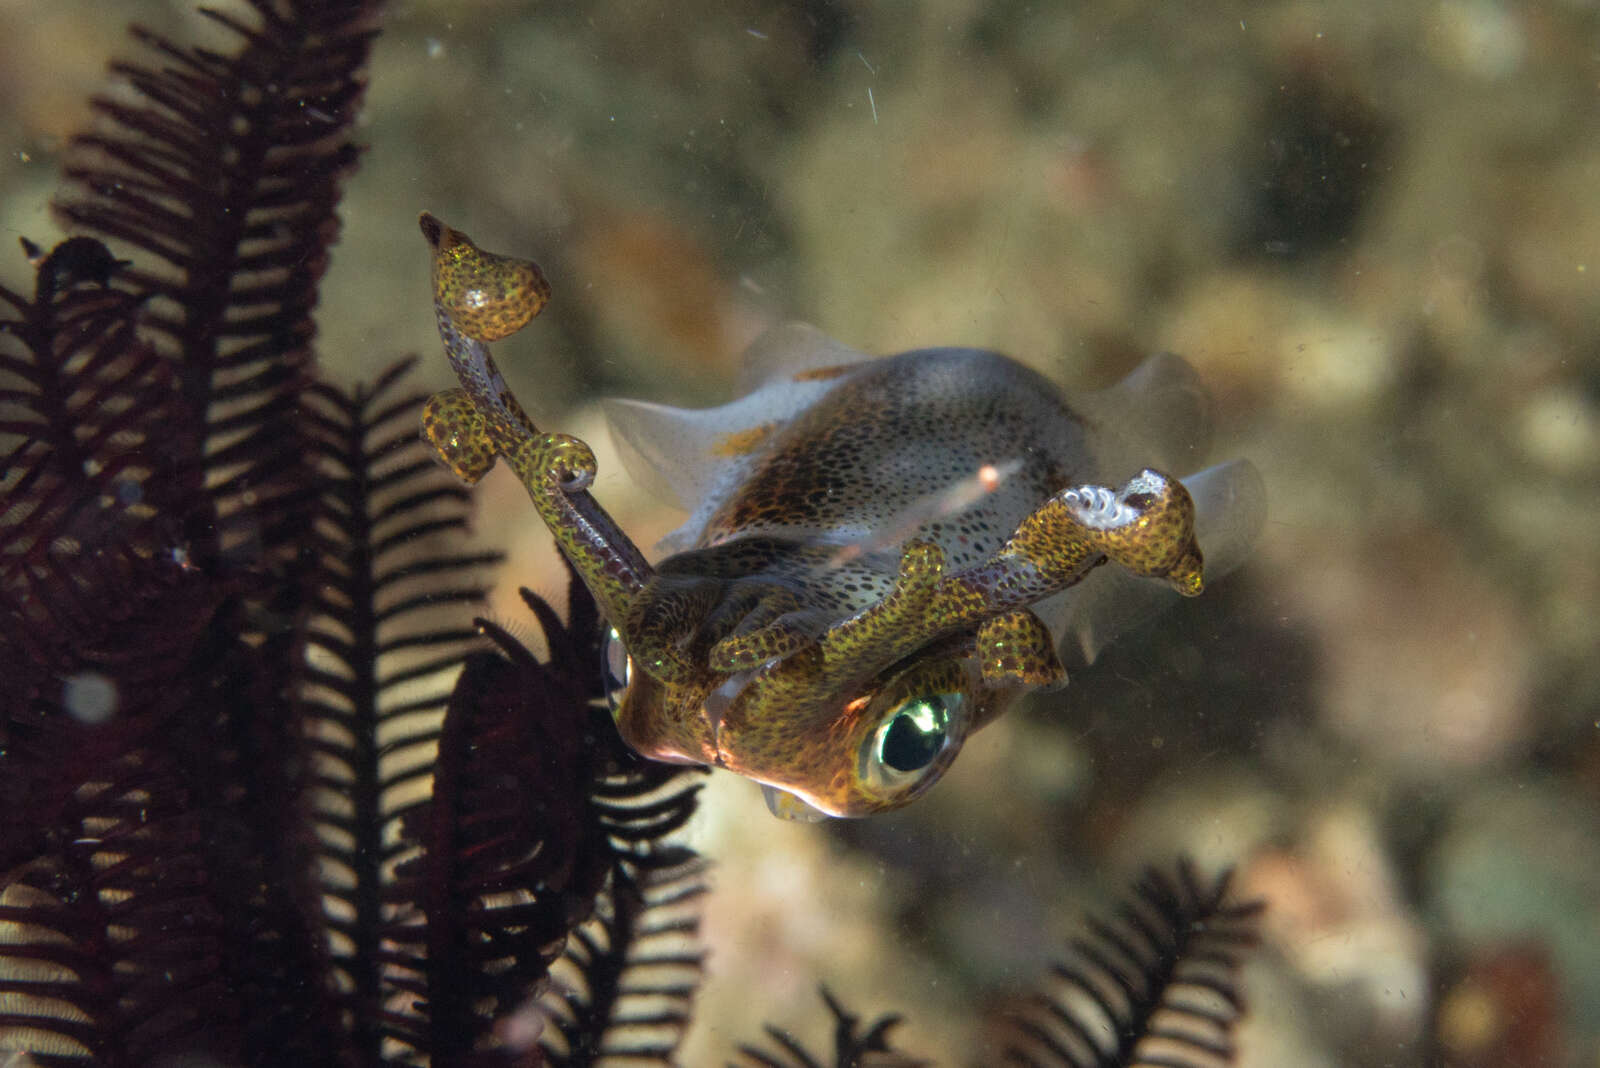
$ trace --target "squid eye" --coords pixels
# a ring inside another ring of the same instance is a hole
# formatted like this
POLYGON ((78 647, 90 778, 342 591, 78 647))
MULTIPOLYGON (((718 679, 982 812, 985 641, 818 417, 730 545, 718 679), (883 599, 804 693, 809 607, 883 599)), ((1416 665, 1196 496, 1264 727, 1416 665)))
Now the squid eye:
POLYGON ((614 627, 609 627, 602 642, 602 686, 609 709, 614 713, 618 708, 623 694, 632 680, 633 670, 632 660, 624 645, 619 631, 614 627))
POLYGON ((909 698, 892 709, 875 735, 875 760, 889 775, 918 772, 930 765, 943 751, 948 741, 951 718, 965 698, 960 693, 940 693, 909 698))

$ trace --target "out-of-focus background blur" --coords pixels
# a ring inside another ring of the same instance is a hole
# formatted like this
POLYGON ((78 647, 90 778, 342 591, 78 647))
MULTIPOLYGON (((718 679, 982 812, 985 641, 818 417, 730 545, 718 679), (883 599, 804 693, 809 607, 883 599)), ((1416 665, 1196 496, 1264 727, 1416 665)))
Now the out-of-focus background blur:
MULTIPOLYGON (((601 448, 600 499, 646 544, 679 518, 623 476, 593 402, 607 393, 699 406, 730 399, 742 347, 769 323, 799 317, 868 352, 955 343, 1001 349, 1072 386, 1104 386, 1160 348, 1185 354, 1215 391, 1216 457, 1250 456, 1270 486, 1269 526, 1249 566, 1109 649, 1092 668, 976 737, 938 790, 905 812, 857 823, 777 824, 749 783, 717 776, 692 837, 718 864, 706 919, 711 968, 685 1064, 719 1063, 765 1019, 822 1040, 821 981, 858 1012, 901 1011, 904 1046, 952 1065, 978 1056, 987 1014, 1032 982, 1082 920, 1144 864, 1187 852, 1270 902, 1264 948, 1248 969, 1244 1065, 1600 1065, 1600 256, 1600 9, 1592 0, 1066 5, 960 0, 416 0, 393 5, 377 49, 362 136, 371 148, 344 201, 345 230, 319 313, 324 368, 346 382, 416 352, 427 383, 443 385, 415 216, 426 207, 494 249, 539 258, 556 290, 545 317, 500 350, 512 386, 538 419, 601 448)), ((64 137, 81 127, 130 17, 187 38, 208 33, 185 1, 0 0, 0 228, 44 242, 58 236, 46 209, 64 137)), ((520 627, 516 586, 556 593, 562 577, 518 486, 497 474, 480 491, 479 534, 511 552, 493 610, 520 627)), ((24 278, 22 255, 0 251, 0 278, 24 278)))

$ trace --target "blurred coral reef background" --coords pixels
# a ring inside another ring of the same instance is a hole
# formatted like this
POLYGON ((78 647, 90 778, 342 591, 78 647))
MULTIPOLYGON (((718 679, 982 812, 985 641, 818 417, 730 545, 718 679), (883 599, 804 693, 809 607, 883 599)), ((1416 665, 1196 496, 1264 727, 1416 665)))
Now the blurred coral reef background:
MULTIPOLYGON (((511 385, 539 419, 601 447, 600 497, 645 544, 679 520, 624 477, 592 401, 610 393, 702 406, 730 398, 742 347, 768 324, 800 317, 869 352, 959 343, 1001 349, 1075 387, 1107 384, 1155 349, 1182 352, 1216 391, 1216 456, 1249 455, 1266 472, 1272 514, 1257 557, 1243 570, 1109 649, 1091 669, 976 737, 943 785, 908 811, 856 824, 777 824, 748 783, 717 776, 694 838, 718 863, 706 924, 712 954, 686 1064, 720 1062, 758 1017, 821 1038, 820 981, 861 1014, 902 1011, 907 1048, 960 1064, 992 1010, 1029 984, 1079 922, 1142 865, 1184 851, 1270 901, 1266 946, 1245 975, 1253 1009, 1241 1036, 1243 1065, 1600 1065, 1600 71, 1600 9, 1591 0, 1071 5, 914 0, 417 0, 392 6, 377 52, 362 135, 371 148, 342 208, 345 228, 319 314, 323 363, 338 380, 371 377, 398 354, 421 351, 428 383, 443 385, 415 216, 425 206, 492 248, 540 258, 556 296, 540 323, 501 349, 511 385)), ((186 0, 120 3, 0 1, 0 217, 8 234, 56 238, 47 210, 64 136, 82 126, 129 18, 204 38, 186 0)), ((517 485, 498 472, 480 491, 479 534, 512 552, 493 610, 514 625, 518 584, 553 593, 565 581, 517 485)), ((25 277, 16 252, 0 264, 10 284, 25 277)))

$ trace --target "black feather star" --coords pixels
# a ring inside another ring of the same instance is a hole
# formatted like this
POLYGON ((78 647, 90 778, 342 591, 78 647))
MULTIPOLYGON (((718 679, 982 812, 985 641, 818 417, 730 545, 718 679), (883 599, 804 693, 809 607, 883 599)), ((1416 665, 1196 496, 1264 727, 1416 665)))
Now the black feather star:
POLYGON ((580 597, 567 621, 532 601, 556 660, 542 663, 499 634, 505 654, 487 651, 460 608, 481 593, 471 574, 494 557, 439 549, 464 526, 465 493, 434 465, 417 439, 417 398, 396 395, 399 370, 349 395, 316 383, 311 373, 311 312, 336 225, 339 185, 357 157, 348 133, 375 24, 375 4, 261 2, 251 24, 211 12, 239 41, 232 55, 187 48, 136 30, 161 66, 117 66, 139 99, 97 101, 101 131, 73 143, 63 218, 129 249, 121 260, 93 236, 74 237, 36 260, 35 293, 0 292, 0 619, 0 1039, 39 1063, 129 1065, 189 1056, 235 1064, 532 1063, 544 1057, 512 1024, 539 993, 589 1014, 542 1029, 574 1051, 633 1041, 618 1030, 624 999, 640 993, 668 999, 648 1048, 675 1046, 698 953, 678 954, 684 974, 654 990, 631 970, 666 931, 694 933, 677 911, 695 895, 696 861, 658 843, 694 810, 693 773, 644 765, 624 750, 596 698, 594 609, 580 597), (611 924, 600 961, 608 981, 558 1000, 546 972, 588 916, 611 924))
MULTIPOLYGON (((1180 861, 1170 870, 1148 868, 1111 922, 1090 918, 1087 936, 1071 941, 1072 960, 1053 966, 1053 985, 1036 990, 1024 1004, 995 1021, 1003 1039, 993 1056, 980 1061, 1043 1068, 1215 1068, 1233 1062, 1232 1029, 1245 1009, 1236 974, 1246 952, 1254 945, 1261 902, 1235 903, 1228 899, 1229 872, 1203 882, 1189 861, 1180 861)), ((901 1020, 897 1015, 883 1016, 866 1027, 825 988, 820 992, 836 1024, 831 1057, 817 1057, 789 1033, 770 1026, 765 1029, 776 1049, 742 1045, 737 1068, 912 1068, 925 1063, 892 1046, 889 1035, 901 1020)))
MULTIPOLYGON (((682 1037, 701 962, 693 904, 705 887, 693 852, 662 843, 694 813, 698 772, 642 762, 624 747, 599 702, 599 623, 592 600, 576 584, 567 619, 525 594, 551 653, 541 661, 494 625, 449 626, 482 592, 469 577, 497 555, 430 550, 431 542, 463 532, 466 494, 428 455, 415 430, 421 397, 394 395, 399 366, 368 390, 307 386, 298 418, 319 490, 299 561, 305 594, 278 659, 250 628, 249 585, 225 580, 129 537, 93 592, 102 599, 147 597, 160 619, 49 610, 35 591, 53 591, 50 556, 7 581, 7 613, 38 612, 38 628, 7 627, 8 659, 25 668, 5 691, 4 810, 0 920, 9 934, 0 952, 0 1034, 42 1063, 132 1064, 196 1053, 231 1064, 544 1063, 543 1040, 554 1064, 582 1064, 618 1052, 664 1065, 682 1037), (34 631, 64 635, 52 661, 16 644, 34 631), (224 691, 241 677, 262 692, 224 691), (486 631, 501 651, 480 649, 486 631)), ((87 510, 95 530, 126 512, 52 468, 42 429, 25 438, 15 455, 36 458, 7 499, 7 546, 32 547, 38 527, 87 510)), ((114 311, 135 307, 48 258, 40 264, 42 300, 114 311)), ((20 386, 48 359, 4 356, 20 386)), ((76 339, 113 337, 62 314, 76 339)), ((130 331, 130 367, 150 356, 130 331)), ((162 527, 136 508, 129 530, 162 527)), ((32 338, 27 319, 7 333, 32 338)))
POLYGON ((1231 1029, 1245 1010, 1236 972, 1254 941, 1262 902, 1234 903, 1228 900, 1229 872, 1204 882, 1186 860, 1170 872, 1149 868, 1137 883, 1132 897, 1118 908, 1115 921, 1090 920, 1088 937, 1072 941, 1073 958, 1052 968, 1057 987, 1039 993, 1010 1019, 1015 1032, 1003 1051, 1006 1063, 1051 1068, 1210 1068, 1232 1062, 1231 1029))
POLYGON ((860 1018, 849 1012, 825 986, 818 991, 834 1020, 834 1041, 831 1061, 824 1061, 816 1057, 790 1033, 769 1025, 764 1030, 778 1052, 749 1045, 739 1046, 741 1062, 729 1068, 825 1068, 864 1068, 869 1065, 885 1068, 915 1068, 928 1063, 905 1056, 894 1050, 890 1041, 890 1032, 901 1023, 901 1016, 892 1014, 881 1017, 862 1030, 860 1018))

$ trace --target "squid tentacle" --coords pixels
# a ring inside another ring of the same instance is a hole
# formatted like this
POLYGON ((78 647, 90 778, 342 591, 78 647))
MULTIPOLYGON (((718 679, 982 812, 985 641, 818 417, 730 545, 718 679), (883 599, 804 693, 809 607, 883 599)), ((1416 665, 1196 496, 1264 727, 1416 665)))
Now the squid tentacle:
POLYGON ((424 408, 423 431, 443 462, 468 484, 481 478, 503 457, 526 489, 536 509, 610 621, 624 620, 629 606, 655 577, 640 551, 587 490, 598 471, 594 454, 587 444, 569 435, 542 432, 533 424, 504 381, 486 342, 505 338, 530 322, 548 302, 551 291, 536 263, 482 252, 467 236, 423 212, 419 226, 433 251, 432 273, 436 319, 446 354, 462 387, 436 394, 424 408))

